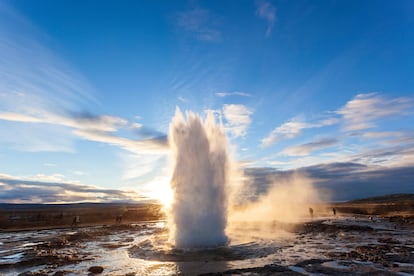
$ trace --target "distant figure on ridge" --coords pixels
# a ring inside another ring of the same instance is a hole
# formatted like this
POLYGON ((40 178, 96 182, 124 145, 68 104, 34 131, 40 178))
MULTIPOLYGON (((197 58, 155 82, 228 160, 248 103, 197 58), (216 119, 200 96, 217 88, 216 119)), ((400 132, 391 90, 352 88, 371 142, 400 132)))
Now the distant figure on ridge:
POLYGON ((122 222, 122 215, 117 215, 116 218, 116 223, 117 223, 121 224, 122 222))
POLYGON ((313 211, 314 213, 313 208, 312 209, 310 206, 309 211, 311 218, 313 218, 313 211))
POLYGON ((332 208, 333 216, 337 217, 336 216, 336 209, 334 207, 332 208))

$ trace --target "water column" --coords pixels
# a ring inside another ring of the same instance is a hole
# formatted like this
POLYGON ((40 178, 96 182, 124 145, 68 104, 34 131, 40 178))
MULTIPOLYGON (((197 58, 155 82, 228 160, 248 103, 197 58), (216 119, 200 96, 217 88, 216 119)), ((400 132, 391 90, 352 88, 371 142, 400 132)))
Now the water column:
POLYGON ((200 117, 190 112, 186 112, 186 120, 178 107, 170 125, 169 142, 173 153, 174 167, 171 184, 174 195, 170 219, 172 224, 171 234, 176 248, 198 248, 213 247, 226 244, 228 240, 225 231, 227 220, 227 184, 229 160, 227 150, 227 140, 222 126, 215 123, 214 115, 210 112, 204 122, 200 117))

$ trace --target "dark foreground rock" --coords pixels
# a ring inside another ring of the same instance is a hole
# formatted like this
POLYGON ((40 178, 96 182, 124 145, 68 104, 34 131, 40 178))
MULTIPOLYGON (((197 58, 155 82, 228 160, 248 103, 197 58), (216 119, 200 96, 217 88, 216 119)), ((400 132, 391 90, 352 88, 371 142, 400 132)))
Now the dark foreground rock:
POLYGON ((303 275, 347 275, 352 276, 356 275, 383 276, 391 276, 402 275, 398 272, 408 273, 410 274, 414 272, 410 270, 402 270, 396 269, 395 272, 382 269, 374 266, 370 262, 365 263, 351 260, 346 260, 342 261, 327 259, 310 259, 298 263, 292 266, 282 266, 274 264, 268 265, 261 267, 256 267, 240 269, 234 269, 221 272, 199 274, 199 276, 210 276, 233 275, 250 275, 248 276, 257 275, 263 276, 278 275, 286 275, 290 276, 303 275))
POLYGON ((89 268, 88 271, 93 274, 99 274, 103 272, 104 268, 101 266, 93 266, 89 268))
POLYGON ((302 274, 291 270, 287 267, 282 266, 274 264, 270 264, 272 265, 266 265, 262 267, 258 267, 239 269, 235 269, 229 270, 222 272, 212 273, 200 274, 200 276, 210 276, 231 275, 265 275, 263 276, 272 275, 284 275, 291 276, 302 275, 302 274))

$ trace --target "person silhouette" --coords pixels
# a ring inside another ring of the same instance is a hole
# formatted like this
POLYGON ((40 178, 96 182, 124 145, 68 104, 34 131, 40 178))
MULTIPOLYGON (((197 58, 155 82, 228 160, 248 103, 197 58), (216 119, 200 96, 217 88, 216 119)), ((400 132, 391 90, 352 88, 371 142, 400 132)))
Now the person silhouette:
POLYGON ((74 215, 71 226, 74 227, 78 225, 80 221, 80 217, 81 216, 77 215, 75 217, 74 215))
POLYGON ((314 214, 313 207, 312 209, 310 206, 309 211, 311 218, 313 218, 313 212, 314 214))

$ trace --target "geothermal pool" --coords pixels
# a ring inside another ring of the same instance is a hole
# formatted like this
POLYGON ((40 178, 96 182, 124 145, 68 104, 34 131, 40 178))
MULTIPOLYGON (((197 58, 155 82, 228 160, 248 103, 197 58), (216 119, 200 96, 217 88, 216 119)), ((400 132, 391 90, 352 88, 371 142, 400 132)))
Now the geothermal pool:
POLYGON ((16 275, 27 272, 33 273, 21 275, 88 275, 91 267, 98 266, 103 269, 102 275, 199 275, 204 273, 227 272, 234 274, 251 275, 288 272, 292 275, 309 275, 313 273, 320 275, 329 275, 341 273, 364 273, 373 272, 391 275, 409 275, 414 272, 414 230, 411 226, 389 221, 382 218, 376 218, 372 221, 366 217, 342 217, 337 219, 327 218, 316 218, 312 221, 306 221, 287 227, 280 223, 266 224, 251 223, 236 225, 228 230, 229 245, 210 249, 174 249, 168 242, 168 229, 165 221, 128 225, 115 225, 48 230, 0 233, 0 275, 16 275))

